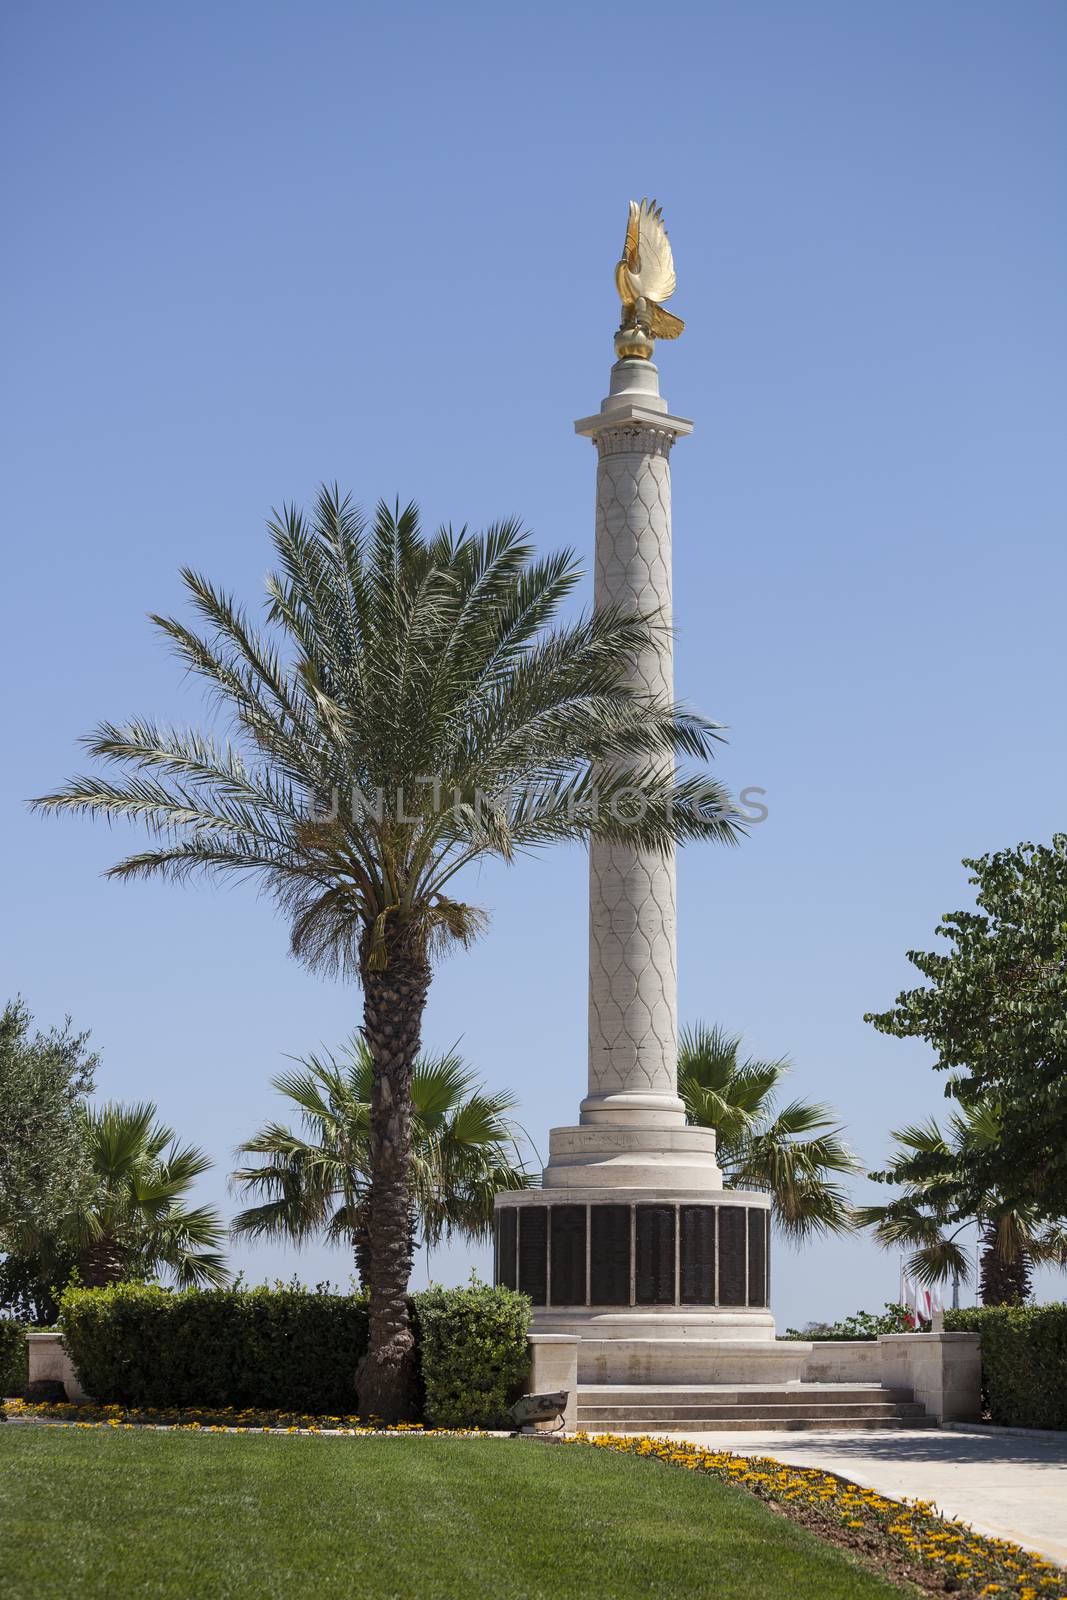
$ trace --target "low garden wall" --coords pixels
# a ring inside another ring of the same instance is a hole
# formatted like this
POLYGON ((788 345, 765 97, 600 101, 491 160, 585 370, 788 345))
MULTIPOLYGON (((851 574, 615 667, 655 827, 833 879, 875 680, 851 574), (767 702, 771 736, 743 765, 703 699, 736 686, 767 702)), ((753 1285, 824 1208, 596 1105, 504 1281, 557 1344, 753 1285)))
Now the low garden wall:
POLYGON ((960 1333, 967 1331, 981 1338, 981 1376, 984 1410, 995 1425, 1067 1430, 1067 1303, 1038 1306, 979 1308, 945 1312, 945 1327, 960 1333))
POLYGON ((882 1334, 871 1340, 814 1340, 801 1368, 801 1382, 880 1383, 892 1388, 907 1389, 937 1422, 978 1421, 981 1415, 981 1359, 977 1334, 957 1330, 952 1332, 882 1334))
POLYGON ((822 1339, 811 1343, 809 1352, 804 1359, 801 1368, 801 1382, 882 1382, 882 1353, 877 1339, 863 1340, 836 1340, 822 1339))

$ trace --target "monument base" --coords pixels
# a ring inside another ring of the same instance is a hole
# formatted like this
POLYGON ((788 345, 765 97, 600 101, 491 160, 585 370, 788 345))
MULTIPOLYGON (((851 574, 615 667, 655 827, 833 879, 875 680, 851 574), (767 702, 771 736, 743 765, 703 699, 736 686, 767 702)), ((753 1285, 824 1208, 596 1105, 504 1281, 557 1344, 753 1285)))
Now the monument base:
MULTIPOLYGON (((636 1385, 669 1389, 684 1386, 703 1389, 732 1385, 765 1389, 785 1385, 798 1386, 812 1346, 795 1341, 775 1341, 773 1324, 762 1338, 750 1337, 757 1330, 749 1329, 749 1337, 700 1337, 695 1329, 683 1336, 648 1338, 599 1338, 582 1332, 577 1347, 577 1375, 580 1385, 636 1385)), ((560 1331, 554 1318, 549 1318, 551 1332, 560 1331)), ((546 1331, 535 1318, 537 1333, 546 1331)))
POLYGON ((679 1383, 799 1382, 798 1352, 775 1343, 774 1321, 769 1309, 769 1196, 758 1192, 684 1185, 688 1157, 707 1155, 707 1129, 679 1128, 666 1141, 678 1150, 665 1148, 665 1130, 648 1130, 648 1150, 633 1149, 637 1129, 554 1129, 552 1146, 562 1154, 571 1135, 621 1135, 624 1147, 618 1159, 630 1169, 642 1152, 651 1159, 639 1182, 624 1186, 611 1183, 612 1153, 602 1149, 592 1167, 549 1164, 543 1189, 496 1196, 495 1281, 529 1295, 534 1305, 533 1330, 539 1334, 565 1334, 579 1339, 579 1376, 589 1382, 679 1383))
POLYGON ((550 1160, 543 1173, 543 1189, 561 1202, 569 1196, 593 1191, 603 1202, 629 1191, 639 1191, 642 1198, 670 1198, 683 1194, 711 1197, 722 1195, 722 1175, 715 1158, 716 1138, 713 1129, 686 1125, 682 1116, 667 1126, 590 1122, 552 1129, 549 1136, 550 1160))

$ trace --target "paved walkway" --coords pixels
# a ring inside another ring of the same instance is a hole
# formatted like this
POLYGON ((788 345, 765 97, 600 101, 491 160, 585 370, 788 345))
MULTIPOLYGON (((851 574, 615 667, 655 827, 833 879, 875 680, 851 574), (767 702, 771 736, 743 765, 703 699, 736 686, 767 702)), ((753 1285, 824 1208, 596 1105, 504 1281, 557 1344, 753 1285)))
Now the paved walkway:
POLYGON ((691 1441, 706 1449, 728 1449, 743 1455, 766 1455, 793 1464, 819 1467, 895 1498, 930 1500, 946 1514, 971 1524, 977 1532, 1003 1537, 1067 1566, 1067 1436, 1035 1438, 1008 1434, 977 1434, 944 1429, 855 1432, 668 1432, 665 1437, 691 1441))

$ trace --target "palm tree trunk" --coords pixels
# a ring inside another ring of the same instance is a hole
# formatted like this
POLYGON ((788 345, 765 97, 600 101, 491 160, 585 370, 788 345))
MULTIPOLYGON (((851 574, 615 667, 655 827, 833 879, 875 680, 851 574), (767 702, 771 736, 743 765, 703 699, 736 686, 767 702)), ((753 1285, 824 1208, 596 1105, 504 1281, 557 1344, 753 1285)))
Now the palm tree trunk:
POLYGON ((90 1288, 104 1288, 121 1281, 124 1274, 123 1260, 117 1241, 106 1232, 91 1242, 87 1247, 84 1265, 86 1286, 90 1288))
POLYGON ((997 1231, 995 1222, 989 1222, 983 1227, 980 1269, 980 1287, 981 1301, 984 1306, 1024 1303, 1030 1294, 1030 1265, 1024 1250, 1014 1259, 1006 1259, 996 1251, 997 1231))
POLYGON ((368 1287, 370 1272, 370 1250, 368 1229, 365 1222, 357 1226, 352 1232, 352 1244, 357 1284, 360 1291, 365 1291, 368 1287))
POLYGON ((411 1404, 413 1340, 408 1313, 408 1289, 412 1266, 410 1169, 411 1147, 411 1075, 421 1044, 421 1022, 432 973, 421 941, 402 928, 387 936, 387 966, 382 972, 369 969, 369 938, 361 950, 364 993, 364 1033, 374 1061, 371 1100, 369 1151, 370 1177, 367 1222, 369 1253, 369 1343, 356 1375, 360 1412, 389 1422, 403 1419, 411 1404))

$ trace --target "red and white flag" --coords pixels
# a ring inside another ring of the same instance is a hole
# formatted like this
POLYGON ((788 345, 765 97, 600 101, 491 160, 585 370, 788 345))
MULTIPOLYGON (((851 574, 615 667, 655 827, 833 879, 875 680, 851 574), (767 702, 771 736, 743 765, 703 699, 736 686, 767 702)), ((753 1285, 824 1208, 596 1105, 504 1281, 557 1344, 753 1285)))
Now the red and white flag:
POLYGON ((940 1286, 927 1287, 910 1275, 902 1267, 901 1276, 901 1304, 913 1312, 916 1318, 921 1321, 930 1321, 935 1312, 940 1312, 943 1308, 940 1286))

